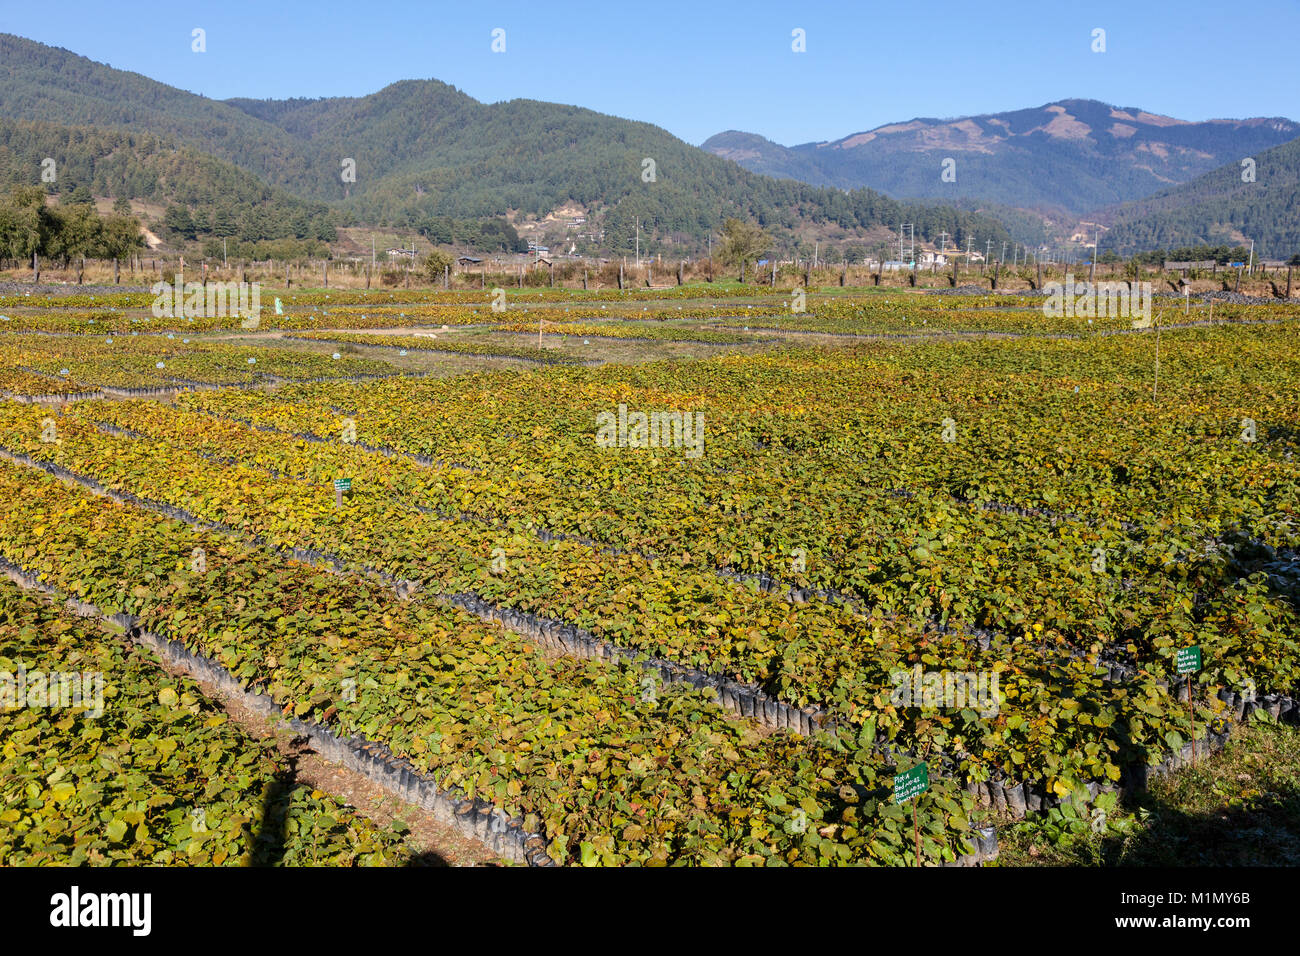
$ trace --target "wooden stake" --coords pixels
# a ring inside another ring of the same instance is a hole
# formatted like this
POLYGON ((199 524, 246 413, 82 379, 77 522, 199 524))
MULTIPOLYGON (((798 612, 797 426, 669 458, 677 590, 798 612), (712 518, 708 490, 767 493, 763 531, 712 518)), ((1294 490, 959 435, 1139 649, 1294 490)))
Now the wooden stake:
POLYGON ((917 819, 917 807, 916 809, 917 798, 913 797, 913 804, 914 834, 915 839, 916 859, 916 867, 921 868, 921 847, 919 835, 919 827, 917 819))
POLYGON ((1160 358, 1160 328, 1159 319, 1157 316, 1156 324, 1157 336, 1155 362, 1155 374, 1153 386, 1153 399, 1157 398, 1158 388, 1158 382, 1160 358))
POLYGON ((1187 685, 1189 713, 1192 737, 1191 741, 1192 745, 1192 764, 1194 768, 1196 764, 1196 738, 1194 708, 1192 695, 1191 674, 1187 673, 1187 685))

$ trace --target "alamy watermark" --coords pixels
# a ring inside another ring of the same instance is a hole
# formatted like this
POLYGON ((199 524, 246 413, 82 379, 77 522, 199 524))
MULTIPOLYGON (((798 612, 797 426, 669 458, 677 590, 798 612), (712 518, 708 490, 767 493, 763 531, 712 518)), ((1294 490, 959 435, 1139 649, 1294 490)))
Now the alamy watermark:
POLYGON ((152 898, 150 893, 130 892, 90 892, 82 893, 77 885, 72 885, 69 891, 53 894, 50 898, 51 912, 49 918, 50 926, 58 928, 94 927, 129 927, 135 937, 150 936, 152 898))
POLYGON ((1049 318, 1079 317, 1092 318, 1097 317, 1140 318, 1149 321, 1151 316, 1152 286, 1151 282, 1086 282, 1076 283, 1073 274, 1067 274, 1065 283, 1051 282, 1043 286, 1047 296, 1042 306, 1044 315, 1049 318))
POLYGON ((159 281, 150 288, 155 297, 151 311, 155 318, 224 318, 230 316, 240 317, 243 328, 256 329, 260 322, 260 284, 241 282, 182 283, 179 274, 174 284, 159 281))
POLYGON ((891 670, 890 678, 894 688, 890 699, 892 704, 899 707, 910 706, 926 709, 959 709, 970 708, 986 719, 999 713, 1000 701, 998 689, 999 679, 998 673, 989 671, 969 672, 939 671, 925 672, 921 664, 916 664, 912 670, 891 670))
POLYGON ((699 458, 703 455, 705 435, 705 418, 702 413, 673 411, 629 412, 626 404, 619 404, 617 412, 602 411, 596 414, 596 445, 602 448, 654 448, 667 447, 684 448, 686 458, 699 458))
POLYGON ((104 709, 104 680, 102 672, 47 672, 39 670, 29 671, 20 664, 17 674, 7 671, 0 671, 0 710, 31 708, 67 709, 84 707, 87 717, 96 718, 102 716, 104 709))

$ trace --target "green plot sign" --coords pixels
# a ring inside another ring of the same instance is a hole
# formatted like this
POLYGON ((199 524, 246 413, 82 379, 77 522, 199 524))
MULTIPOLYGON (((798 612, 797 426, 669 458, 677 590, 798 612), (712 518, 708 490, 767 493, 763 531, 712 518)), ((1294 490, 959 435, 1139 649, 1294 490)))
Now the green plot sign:
POLYGON ((1201 648, 1197 645, 1178 649, 1176 653, 1176 674, 1189 674, 1199 671, 1202 666, 1201 648))
POLYGON ((901 804, 928 790, 929 786, 928 770, 926 763, 922 763, 908 771, 894 777, 894 798, 896 803, 901 804))
POLYGON ((352 480, 349 478, 334 479, 334 488, 336 492, 350 493, 351 491, 352 480))

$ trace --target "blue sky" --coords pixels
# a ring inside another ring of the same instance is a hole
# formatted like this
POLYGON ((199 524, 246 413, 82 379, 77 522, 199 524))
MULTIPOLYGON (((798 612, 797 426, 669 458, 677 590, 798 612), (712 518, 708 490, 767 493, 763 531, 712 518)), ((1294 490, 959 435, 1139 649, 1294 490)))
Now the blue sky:
POLYGON ((759 133, 785 145, 827 139, 917 116, 946 117, 1034 106, 1064 97, 1087 97, 1189 119, 1278 115, 1300 120, 1300 69, 1293 42, 1300 33, 1300 2, 1269 0, 1244 6, 1220 2, 1025 2, 916 3, 912 1, 824 3, 616 2, 303 2, 299 0, 205 3, 139 0, 126 4, 72 0, 53 7, 7 0, 0 31, 18 34, 215 98, 365 95, 399 79, 438 78, 485 102, 523 97, 570 103, 659 125, 693 144, 729 127, 759 133), (191 30, 205 29, 207 52, 191 52, 191 30), (490 51, 494 28, 505 29, 506 52, 490 51), (807 52, 793 53, 791 32, 805 30, 807 52), (1105 29, 1106 52, 1092 52, 1093 29, 1105 29))

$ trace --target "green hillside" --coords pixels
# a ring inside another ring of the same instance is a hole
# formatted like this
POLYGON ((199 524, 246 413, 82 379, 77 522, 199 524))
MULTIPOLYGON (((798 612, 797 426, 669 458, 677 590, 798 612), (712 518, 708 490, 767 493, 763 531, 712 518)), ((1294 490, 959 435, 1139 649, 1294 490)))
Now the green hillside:
POLYGON ((1300 251, 1300 222, 1295 215, 1300 206, 1300 138, 1250 157, 1255 160, 1254 182, 1242 182, 1245 171, 1238 159, 1192 181, 1109 211, 1112 228, 1106 235, 1106 243, 1121 254, 1145 249, 1203 245, 1247 245, 1254 239, 1257 256, 1277 259, 1288 258, 1300 251))
POLYGON ((321 202, 307 202, 264 183, 249 172, 188 147, 181 147, 149 134, 133 134, 114 129, 66 126, 0 118, 0 187, 38 184, 43 161, 53 159, 54 181, 44 184, 48 192, 66 198, 80 188, 98 196, 184 207, 196 229, 183 231, 252 240, 294 238, 333 241, 338 214, 321 202))
POLYGON ((639 217, 646 238, 675 236, 685 247, 697 246, 730 215, 755 219, 780 235, 801 227, 862 230, 914 221, 918 238, 957 237, 1008 239, 1004 226, 986 215, 951 208, 903 204, 866 188, 848 192, 762 177, 681 141, 660 128, 569 106, 523 100, 486 105, 436 80, 401 81, 368 96, 311 100, 218 102, 19 37, 0 35, 0 115, 10 120, 49 121, 154 136, 220 159, 296 196, 335 205, 349 221, 414 227, 432 217, 479 219, 520 212, 542 214, 574 200, 601 216, 608 249, 621 250, 639 217), (340 173, 343 158, 356 161, 356 183, 344 183, 340 173), (646 158, 655 161, 654 182, 643 179, 646 158))
POLYGON ((13 120, 56 122, 63 125, 104 127, 157 136, 179 144, 192 146, 251 172, 270 183, 306 195, 300 184, 317 176, 324 177, 324 168, 314 171, 307 153, 294 138, 270 123, 263 122, 230 105, 171 87, 139 74, 118 70, 64 50, 8 34, 0 34, 0 117, 13 120))
POLYGON ((751 218, 780 233, 811 222, 855 230, 910 221, 922 237, 976 233, 982 237, 1004 237, 1004 227, 989 216, 947 208, 905 205, 866 188, 847 192, 762 177, 708 154, 657 127, 574 107, 528 100, 483 105, 439 81, 401 81, 367 97, 281 102, 232 100, 252 117, 271 121, 329 155, 356 160, 356 183, 348 186, 346 199, 341 176, 328 190, 356 220, 415 225, 434 215, 467 218, 498 216, 513 212, 542 215, 569 201, 603 213, 607 246, 625 249, 639 218, 644 236, 675 235, 698 241, 730 215, 751 218), (653 181, 648 181, 646 159, 653 161, 653 181))

